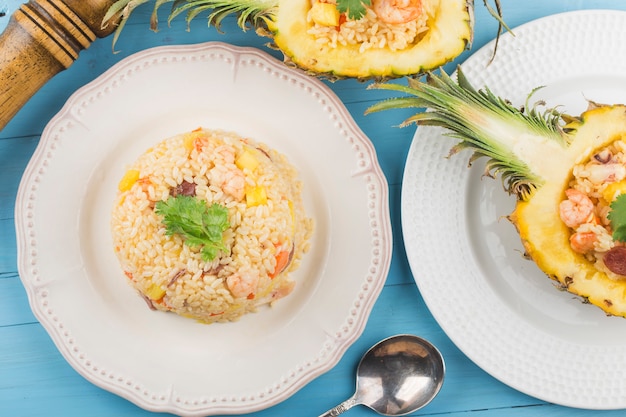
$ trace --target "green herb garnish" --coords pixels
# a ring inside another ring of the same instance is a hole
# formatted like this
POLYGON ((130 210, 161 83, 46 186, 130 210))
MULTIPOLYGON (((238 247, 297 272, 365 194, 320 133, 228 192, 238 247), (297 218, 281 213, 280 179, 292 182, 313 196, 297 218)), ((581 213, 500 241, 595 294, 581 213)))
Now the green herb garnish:
POLYGON ((180 195, 175 197, 171 197, 164 201, 156 202, 155 213, 164 216, 162 221, 166 228, 166 234, 170 236, 176 234, 181 235, 187 245, 193 248, 200 247, 202 259, 206 262, 213 260, 220 251, 228 250, 223 241, 223 233, 229 226, 227 207, 215 203, 209 206, 203 201, 191 196, 180 195))
POLYGON ((341 13, 346 13, 349 18, 353 20, 357 20, 362 18, 366 13, 366 6, 371 5, 371 0, 337 0, 337 10, 341 13))
POLYGON ((611 210, 608 215, 613 232, 613 239, 617 241, 626 242, 626 194, 620 194, 610 205, 611 210))

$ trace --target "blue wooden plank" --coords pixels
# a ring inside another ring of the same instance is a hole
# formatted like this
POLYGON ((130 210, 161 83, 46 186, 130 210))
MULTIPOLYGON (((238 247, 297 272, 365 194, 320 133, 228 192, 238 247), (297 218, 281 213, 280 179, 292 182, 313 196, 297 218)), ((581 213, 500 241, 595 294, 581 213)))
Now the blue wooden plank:
POLYGON ((4 272, 0 274, 0 327, 34 323, 36 320, 30 308, 26 292, 17 274, 4 272))
MULTIPOLYGON (((0 220, 13 219, 15 198, 20 180, 23 172, 38 142, 38 136, 25 136, 27 137, 8 138, 0 139, 0 184, 3 184, 0 188, 0 220)), ((1 232, 0 236, 4 236, 1 232)))
POLYGON ((11 274, 17 272, 16 256, 17 256, 15 231, 14 222, 12 218, 0 219, 0 273, 5 274, 9 273, 11 274))

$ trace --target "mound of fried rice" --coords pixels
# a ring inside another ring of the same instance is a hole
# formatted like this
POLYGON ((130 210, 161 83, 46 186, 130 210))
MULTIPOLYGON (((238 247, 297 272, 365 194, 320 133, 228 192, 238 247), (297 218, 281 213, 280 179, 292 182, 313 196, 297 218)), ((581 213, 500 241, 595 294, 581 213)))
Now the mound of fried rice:
POLYGON ((289 274, 298 268, 301 258, 308 250, 313 227, 312 219, 306 217, 302 197, 302 184, 295 169, 283 155, 265 145, 231 132, 199 129, 166 139, 144 153, 129 167, 119 183, 119 192, 112 211, 112 233, 115 251, 128 281, 146 301, 151 309, 169 311, 207 323, 233 321, 287 295, 293 290, 295 284, 289 274), (213 260, 203 261, 199 248, 185 244, 185 238, 178 233, 168 234, 161 215, 154 211, 156 203, 181 194, 199 199, 209 205, 217 203, 227 208, 230 226, 223 234, 225 248, 213 260))

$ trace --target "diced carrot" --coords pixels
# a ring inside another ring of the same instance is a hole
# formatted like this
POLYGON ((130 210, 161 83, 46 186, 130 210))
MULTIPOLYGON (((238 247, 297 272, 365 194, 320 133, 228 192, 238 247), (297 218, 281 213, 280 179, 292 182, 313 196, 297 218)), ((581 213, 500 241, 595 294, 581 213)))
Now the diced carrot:
POLYGON ((290 258, 290 252, 288 251, 281 251, 277 253, 275 257, 276 261, 276 265, 273 273, 269 274, 270 278, 273 278, 279 274, 285 269, 289 262, 290 258))
POLYGON ((167 302, 165 298, 165 296, 164 296, 157 300, 153 300, 153 303, 156 304, 160 305, 166 308, 171 310, 171 307, 167 302))
POLYGON ((337 27, 336 25, 336 29, 338 32, 341 28, 341 24, 342 25, 347 21, 347 17, 346 13, 342 13, 339 17, 339 21, 337 27))

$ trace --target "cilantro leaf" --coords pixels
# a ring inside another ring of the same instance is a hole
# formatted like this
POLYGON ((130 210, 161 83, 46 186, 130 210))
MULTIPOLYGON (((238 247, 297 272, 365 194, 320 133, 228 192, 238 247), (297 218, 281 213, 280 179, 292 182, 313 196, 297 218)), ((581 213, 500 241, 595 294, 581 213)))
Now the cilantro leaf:
POLYGON ((178 234, 183 237, 186 244, 193 248, 200 248, 202 259, 207 262, 215 259, 219 252, 228 250, 223 241, 223 232, 229 227, 228 216, 228 210, 223 206, 216 203, 209 206, 203 201, 191 196, 180 195, 155 203, 155 213, 164 217, 162 221, 166 228, 166 235, 178 234))
POLYGON ((358 20, 362 18, 366 14, 366 10, 365 6, 371 6, 371 0, 337 0, 337 8, 340 13, 346 13, 347 17, 353 20, 358 20))
POLYGON ((611 226, 613 230, 613 239, 622 242, 626 242, 626 194, 620 194, 610 205, 611 210, 607 216, 610 221, 611 226))

